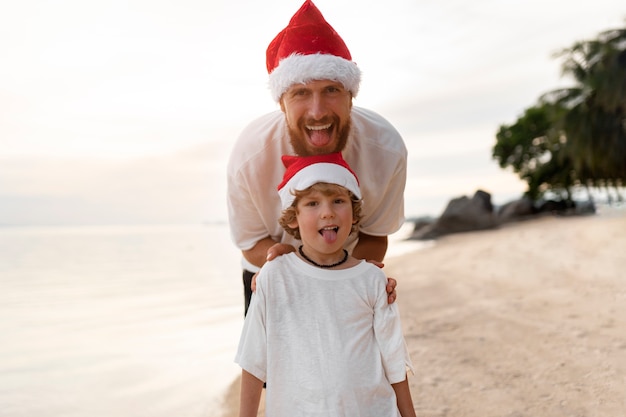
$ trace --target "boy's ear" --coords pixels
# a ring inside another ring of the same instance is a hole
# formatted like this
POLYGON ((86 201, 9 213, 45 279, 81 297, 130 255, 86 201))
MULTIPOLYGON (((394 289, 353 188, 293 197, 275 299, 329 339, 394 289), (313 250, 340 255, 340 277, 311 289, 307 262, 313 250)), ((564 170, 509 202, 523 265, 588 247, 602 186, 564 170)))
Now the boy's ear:
POLYGON ((299 228, 298 227, 298 223, 297 219, 294 219, 293 221, 287 224, 290 228, 295 229, 299 228))

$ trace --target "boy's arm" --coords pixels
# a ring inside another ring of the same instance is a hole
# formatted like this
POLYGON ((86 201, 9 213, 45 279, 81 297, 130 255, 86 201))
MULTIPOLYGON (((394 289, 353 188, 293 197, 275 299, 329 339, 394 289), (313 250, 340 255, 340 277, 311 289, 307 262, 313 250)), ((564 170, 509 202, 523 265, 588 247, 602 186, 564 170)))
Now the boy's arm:
POLYGON ((256 417, 258 412, 263 384, 263 381, 262 381, 246 371, 242 369, 241 381, 240 404, 240 410, 239 417, 256 417))
POLYGON ((402 417, 417 417, 414 409, 408 382, 408 378, 405 378, 405 380, 401 382, 393 384, 392 385, 396 395, 398 408, 402 417))

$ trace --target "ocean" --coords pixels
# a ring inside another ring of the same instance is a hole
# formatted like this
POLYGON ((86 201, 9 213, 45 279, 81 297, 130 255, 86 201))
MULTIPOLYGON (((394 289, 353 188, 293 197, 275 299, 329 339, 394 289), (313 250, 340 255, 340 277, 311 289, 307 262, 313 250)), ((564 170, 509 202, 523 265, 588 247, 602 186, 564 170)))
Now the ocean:
MULTIPOLYGON (((233 360, 243 320, 243 302, 239 253, 231 243, 226 224, 178 226, 0 227, 0 393, 0 417, 219 417, 223 395, 240 370, 233 360)), ((402 242, 410 226, 391 238, 389 257, 418 247, 419 242, 402 242)))

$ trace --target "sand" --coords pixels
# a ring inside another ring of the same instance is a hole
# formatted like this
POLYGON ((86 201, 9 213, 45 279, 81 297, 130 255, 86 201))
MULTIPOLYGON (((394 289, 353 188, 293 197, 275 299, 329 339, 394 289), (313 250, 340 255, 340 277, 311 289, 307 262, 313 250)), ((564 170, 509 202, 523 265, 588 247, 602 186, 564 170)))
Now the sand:
MULTIPOLYGON (((397 291, 405 335, 417 373, 409 379, 417 415, 423 417, 620 417, 626 415, 626 209, 603 209, 598 215, 579 217, 545 217, 507 225, 495 230, 452 235, 438 239, 435 246, 388 260, 384 271, 399 281, 397 291)), ((234 381, 225 400, 225 417, 237 416, 238 410, 238 381, 234 381)))

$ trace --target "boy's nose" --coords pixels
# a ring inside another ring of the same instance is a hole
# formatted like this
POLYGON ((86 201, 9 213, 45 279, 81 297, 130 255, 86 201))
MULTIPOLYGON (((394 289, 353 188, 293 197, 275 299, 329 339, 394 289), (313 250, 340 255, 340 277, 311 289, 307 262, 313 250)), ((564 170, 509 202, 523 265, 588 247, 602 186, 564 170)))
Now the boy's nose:
POLYGON ((330 218, 334 217, 334 211, 331 206, 330 204, 324 204, 321 213, 321 217, 324 218, 330 218))

